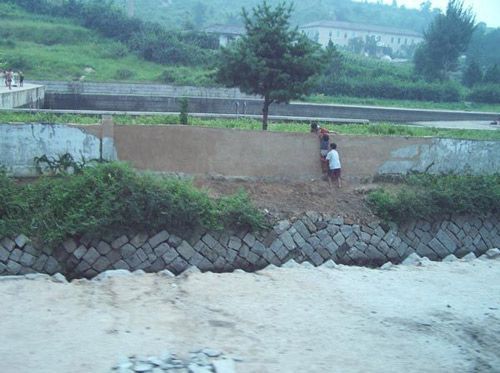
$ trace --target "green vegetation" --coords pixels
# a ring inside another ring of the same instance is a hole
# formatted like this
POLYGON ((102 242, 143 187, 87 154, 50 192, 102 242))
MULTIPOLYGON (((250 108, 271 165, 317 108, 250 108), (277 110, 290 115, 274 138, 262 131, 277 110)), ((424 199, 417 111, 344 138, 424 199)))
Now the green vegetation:
POLYGON ((158 81, 165 80, 167 75, 171 82, 183 84, 195 83, 198 78, 204 83, 205 68, 190 68, 192 74, 186 79, 186 67, 167 66, 145 61, 129 51, 125 44, 107 39, 83 27, 74 25, 69 21, 59 17, 51 17, 35 15, 10 4, 0 3, 0 49, 9 53, 3 53, 4 65, 24 72, 28 79, 55 80, 74 80, 84 76, 87 80, 102 81, 158 81))
POLYGON ((217 77, 220 82, 230 87, 238 87, 243 93, 259 95, 263 97, 263 106, 262 129, 267 131, 269 107, 273 102, 288 102, 292 99, 297 99, 310 91, 312 86, 312 78, 322 70, 320 46, 308 39, 306 35, 291 27, 290 20, 293 8, 284 3, 272 8, 265 1, 249 13, 243 8, 243 15, 246 33, 241 38, 222 50, 217 77))
MULTIPOLYGON (((355 2, 348 0, 311 0, 306 2, 295 1, 295 12, 292 18, 293 24, 302 24, 328 18, 345 21, 379 25, 413 30, 419 32, 423 30, 438 12, 428 1, 422 1, 421 11, 402 6, 382 4, 381 2, 355 2)), ((242 24, 240 13, 242 7, 252 8, 261 2, 260 0, 212 0, 208 1, 198 0, 169 1, 165 0, 137 0, 135 12, 138 17, 145 20, 153 20, 161 23, 169 28, 194 28, 199 29, 212 24, 242 24)), ((115 4, 125 9, 127 8, 127 0, 112 0, 115 4)), ((268 0, 268 5, 275 6, 282 2, 281 0, 268 0)))
MULTIPOLYGON (((321 125, 334 132, 347 135, 386 136, 433 137, 484 140, 500 140, 500 131, 478 130, 446 129, 405 125, 398 125, 387 123, 357 124, 332 124, 322 123, 321 125)), ((61 115, 40 113, 34 114, 23 112, 0 111, 0 123, 63 123, 87 125, 98 124, 101 120, 99 116, 76 115, 66 114, 61 115)), ((261 129, 262 123, 256 119, 242 118, 227 119, 215 118, 202 118, 189 116, 189 125, 206 127, 257 131, 261 129)), ((143 115, 139 116, 117 115, 112 117, 116 125, 165 125, 182 124, 178 115, 143 115)), ((270 122, 268 130, 276 132, 301 132, 306 133, 310 131, 310 123, 291 122, 270 122)))
POLYGON ((361 105, 370 106, 379 106, 390 107, 424 109, 460 110, 465 111, 494 112, 500 112, 500 104, 488 104, 473 102, 444 102, 422 101, 408 100, 388 99, 374 98, 366 97, 366 98, 346 96, 329 96, 321 94, 316 94, 305 98, 306 102, 329 104, 361 105))
POLYGON ((496 103, 496 104, 500 103, 500 84, 486 84, 480 85, 475 86, 467 98, 476 102, 492 103, 496 103))
POLYGON ((406 178, 396 190, 386 189, 380 189, 369 194, 367 200, 370 206, 376 214, 385 220, 399 223, 414 219, 432 219, 450 214, 477 214, 481 215, 492 214, 500 214, 500 175, 486 176, 446 176, 414 175, 406 178))
POLYGON ((427 82, 422 79, 416 78, 413 72, 413 67, 411 63, 397 64, 379 60, 375 60, 355 55, 344 51, 340 52, 330 43, 325 52, 326 66, 323 72, 317 80, 314 90, 317 94, 350 96, 351 97, 370 97, 380 99, 391 99, 425 101, 442 102, 457 102, 463 99, 463 89, 458 83, 449 81, 445 82, 427 82))
POLYGON ((158 24, 144 21, 137 18, 129 18, 124 12, 107 1, 94 0, 85 2, 77 0, 73 0, 54 2, 50 0, 4 0, 35 14, 46 16, 60 17, 75 22, 108 38, 126 45, 129 50, 149 61, 166 64, 177 64, 189 66, 209 65, 214 62, 214 50, 215 40, 213 36, 199 33, 170 31, 158 24))
POLYGON ((474 14, 471 8, 464 9, 463 0, 449 0, 447 7, 446 14, 441 14, 436 17, 424 33, 424 41, 418 48, 414 55, 415 69, 416 73, 428 80, 444 79, 448 79, 450 72, 455 71, 458 66, 458 58, 467 51, 471 39, 476 27, 474 14))
POLYGON ((187 125, 189 124, 188 111, 188 99, 184 97, 180 101, 180 109, 179 120, 180 124, 187 125))
POLYGON ((0 237, 23 233, 35 240, 53 247, 69 237, 85 235, 92 238, 96 238, 141 231, 148 232, 163 229, 176 231, 203 227, 209 229, 221 229, 225 227, 243 227, 257 229, 265 226, 263 215, 253 206, 244 192, 240 192, 235 195, 218 199, 210 198, 206 191, 195 188, 190 182, 147 174, 138 174, 125 164, 115 163, 108 163, 86 168, 78 175, 65 175, 57 177, 43 177, 33 183, 19 185, 0 172, 0 237))

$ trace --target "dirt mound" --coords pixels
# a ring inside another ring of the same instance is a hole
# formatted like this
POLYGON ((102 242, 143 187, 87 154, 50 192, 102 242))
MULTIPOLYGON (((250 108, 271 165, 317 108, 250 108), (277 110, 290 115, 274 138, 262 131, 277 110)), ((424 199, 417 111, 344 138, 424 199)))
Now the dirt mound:
POLYGON ((198 177, 195 181, 196 186, 207 188, 212 196, 220 196, 234 193, 243 188, 249 195, 256 206, 262 209, 266 209, 273 215, 280 218, 289 218, 308 211, 313 211, 343 216, 350 223, 366 223, 377 219, 366 205, 365 198, 366 194, 378 186, 373 184, 352 184, 344 181, 342 189, 330 188, 327 182, 323 180, 312 180, 308 182, 291 182, 239 181, 198 177))

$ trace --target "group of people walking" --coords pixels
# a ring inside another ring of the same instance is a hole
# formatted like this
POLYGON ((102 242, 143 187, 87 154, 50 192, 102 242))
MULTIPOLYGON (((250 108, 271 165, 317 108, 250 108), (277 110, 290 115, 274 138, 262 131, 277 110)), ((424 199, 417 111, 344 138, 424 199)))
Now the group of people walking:
MULTIPOLYGON (((5 85, 10 91, 14 85, 15 86, 16 86, 15 81, 15 75, 11 68, 7 70, 3 71, 0 70, 0 75, 3 75, 5 85)), ((19 87, 23 87, 24 83, 24 75, 22 71, 18 71, 17 75, 19 86, 19 87)))
POLYGON ((318 135, 320 143, 320 160, 323 173, 327 174, 328 181, 331 187, 335 182, 340 189, 341 187, 341 168, 340 157, 337 148, 337 144, 333 143, 330 143, 330 132, 325 128, 321 128, 317 123, 313 122, 311 125, 311 132, 318 135))

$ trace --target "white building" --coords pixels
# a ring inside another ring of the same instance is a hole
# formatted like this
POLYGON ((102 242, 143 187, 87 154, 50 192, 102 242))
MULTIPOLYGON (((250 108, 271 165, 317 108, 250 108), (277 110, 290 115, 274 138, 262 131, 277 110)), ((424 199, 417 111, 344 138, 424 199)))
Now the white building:
POLYGON ((243 26, 229 25, 215 24, 204 29, 205 32, 211 34, 216 34, 219 38, 219 46, 225 47, 230 42, 236 39, 245 34, 245 29, 243 26))
POLYGON ((423 41, 423 35, 413 31, 399 29, 372 25, 351 23, 347 22, 329 21, 324 20, 311 23, 301 26, 300 29, 311 39, 319 43, 324 47, 327 46, 330 40, 336 45, 344 47, 348 46, 351 39, 360 38, 365 41, 367 36, 373 36, 377 41, 377 45, 381 47, 391 48, 393 52, 400 52, 406 45, 407 47, 418 44, 423 41))

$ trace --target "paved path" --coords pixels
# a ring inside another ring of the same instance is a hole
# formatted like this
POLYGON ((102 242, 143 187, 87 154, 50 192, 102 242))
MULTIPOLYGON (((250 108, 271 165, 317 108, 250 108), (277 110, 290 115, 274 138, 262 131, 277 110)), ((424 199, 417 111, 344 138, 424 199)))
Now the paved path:
POLYGON ((17 87, 13 86, 11 90, 8 89, 4 84, 4 83, 3 79, 0 79, 0 94, 10 92, 14 92, 18 91, 29 90, 35 88, 40 87, 40 85, 32 84, 24 84, 24 86, 22 87, 17 87))
POLYGON ((500 122, 496 125, 491 125, 492 121, 431 121, 429 122, 416 122, 415 125, 426 127, 442 128, 449 129, 456 129, 479 130, 500 130, 500 122))
POLYGON ((105 373, 123 356, 133 354, 158 356, 165 350, 183 355, 193 350, 209 347, 243 359, 237 366, 237 373, 285 373, 424 372, 500 372, 500 261, 475 260, 471 262, 429 263, 422 267, 397 266, 389 270, 343 267, 336 269, 317 268, 267 269, 254 274, 239 272, 224 274, 193 274, 188 277, 166 278, 159 275, 136 275, 99 282, 75 281, 70 284, 54 283, 48 280, 0 280, 0 373, 105 373))

